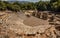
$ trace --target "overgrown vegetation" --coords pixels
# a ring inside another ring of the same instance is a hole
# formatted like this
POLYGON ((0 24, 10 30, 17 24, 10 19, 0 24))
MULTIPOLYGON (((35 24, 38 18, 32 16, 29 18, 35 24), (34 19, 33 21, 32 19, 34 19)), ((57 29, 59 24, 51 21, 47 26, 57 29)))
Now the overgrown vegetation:
POLYGON ((0 1, 0 9, 1 11, 8 10, 14 11, 27 10, 33 10, 37 9, 39 11, 60 11, 60 0, 51 0, 49 1, 40 1, 35 3, 31 2, 25 3, 21 3, 17 1, 16 2, 12 2, 4 1, 0 1))

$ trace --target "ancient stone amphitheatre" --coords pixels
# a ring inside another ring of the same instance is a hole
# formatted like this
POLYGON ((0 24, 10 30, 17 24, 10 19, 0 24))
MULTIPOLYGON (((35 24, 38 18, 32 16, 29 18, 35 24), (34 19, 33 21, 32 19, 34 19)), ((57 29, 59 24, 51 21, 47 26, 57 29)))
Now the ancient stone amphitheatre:
MULTIPOLYGON (((13 13, 8 13, 8 12, 0 12, 0 21, 2 22, 0 24, 1 25, 0 29, 2 29, 0 34, 3 34, 2 37, 0 36, 1 38, 5 38, 3 37, 4 35, 9 36, 9 38, 51 38, 52 37, 52 38, 56 38, 55 30, 56 31, 53 25, 49 25, 49 22, 47 20, 42 20, 42 19, 37 18, 33 16, 27 17, 24 13, 20 13, 20 12, 15 13, 13 12, 13 13), (5 30, 3 31, 3 30, 5 30)), ((7 37, 8 38, 8 37, 7 37)))

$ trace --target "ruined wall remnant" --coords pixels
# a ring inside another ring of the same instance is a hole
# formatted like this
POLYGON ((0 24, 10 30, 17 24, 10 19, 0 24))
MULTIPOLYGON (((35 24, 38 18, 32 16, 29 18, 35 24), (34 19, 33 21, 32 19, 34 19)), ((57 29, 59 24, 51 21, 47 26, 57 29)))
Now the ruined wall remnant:
MULTIPOLYGON (((55 26, 54 25, 49 25, 49 22, 47 20, 42 20, 32 16, 28 18, 25 16, 25 14, 22 13, 4 13, 5 14, 0 17, 2 19, 0 21, 2 23, 0 24, 0 38, 5 38, 6 37, 6 38, 57 38, 57 37, 60 37, 60 34, 59 33, 60 33, 60 31, 57 31, 58 28, 57 27, 55 28, 55 26), (57 28, 57 29, 56 28, 57 28)), ((60 29, 59 29, 60 30, 60 29)))

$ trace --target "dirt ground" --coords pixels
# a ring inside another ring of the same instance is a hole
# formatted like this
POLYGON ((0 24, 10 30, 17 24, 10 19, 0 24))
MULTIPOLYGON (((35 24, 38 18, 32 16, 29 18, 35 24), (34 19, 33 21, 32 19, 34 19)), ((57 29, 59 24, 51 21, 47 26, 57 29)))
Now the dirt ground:
POLYGON ((21 13, 12 13, 4 12, 0 12, 0 38, 6 38, 4 37, 9 38, 57 38, 56 35, 57 37, 56 32, 56 30, 54 26, 55 25, 49 25, 49 22, 46 20, 39 19, 35 17, 31 16, 32 17, 27 17, 25 14, 21 13), (1 21, 1 19, 2 19, 2 20, 1 21))

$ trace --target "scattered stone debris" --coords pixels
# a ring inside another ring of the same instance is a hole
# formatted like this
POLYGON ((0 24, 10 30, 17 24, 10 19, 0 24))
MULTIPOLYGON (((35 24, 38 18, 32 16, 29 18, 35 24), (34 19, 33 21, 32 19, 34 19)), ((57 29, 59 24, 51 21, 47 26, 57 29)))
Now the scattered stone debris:
POLYGON ((4 23, 3 22, 2 18, 1 20, 0 18, 0 24, 4 23))
MULTIPOLYGON (((35 17, 32 16, 28 18, 24 15, 26 14, 19 13, 21 14, 17 13, 8 13, 8 16, 4 16, 6 17, 2 19, 0 19, 0 24, 1 22, 0 27, 0 38, 60 38, 60 25, 58 26, 54 25, 56 26, 52 25, 49 25, 49 22, 46 20, 39 19, 35 17), (25 24, 25 22, 26 22, 26 23, 25 24), (46 24, 46 25, 45 26, 45 24, 46 24)), ((5 13, 4 15, 6 15, 5 13)))

